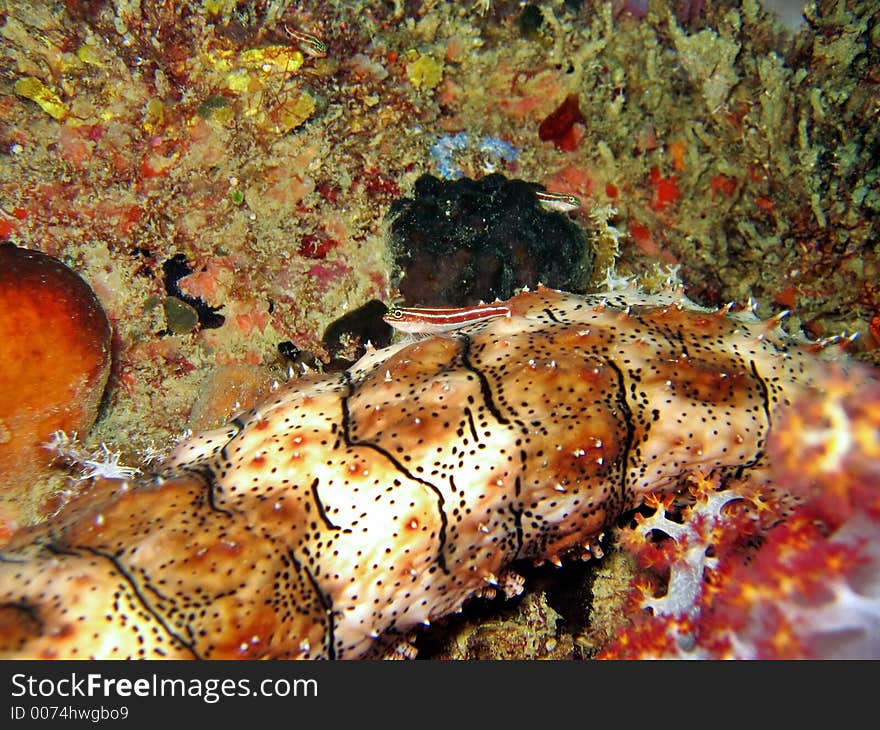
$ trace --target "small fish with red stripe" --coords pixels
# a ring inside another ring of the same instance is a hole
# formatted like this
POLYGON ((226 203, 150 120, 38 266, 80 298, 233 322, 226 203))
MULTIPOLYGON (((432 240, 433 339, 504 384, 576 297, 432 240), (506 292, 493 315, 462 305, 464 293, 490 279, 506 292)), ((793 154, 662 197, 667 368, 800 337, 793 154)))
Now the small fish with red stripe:
POLYGON ((512 309, 507 305, 499 302, 490 304, 483 303, 467 307, 447 308, 410 308, 392 307, 383 317, 384 321, 399 331, 416 334, 430 334, 454 330, 478 322, 501 316, 511 317, 512 309))

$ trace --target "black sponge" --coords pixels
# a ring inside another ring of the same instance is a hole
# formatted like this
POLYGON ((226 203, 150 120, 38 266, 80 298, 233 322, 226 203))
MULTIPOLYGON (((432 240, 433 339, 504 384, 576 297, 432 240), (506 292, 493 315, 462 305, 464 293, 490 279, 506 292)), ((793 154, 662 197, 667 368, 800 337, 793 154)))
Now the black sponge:
POLYGON ((593 253, 584 231, 565 215, 545 209, 535 195, 543 186, 494 174, 475 180, 464 178, 448 182, 426 174, 416 180, 414 197, 398 199, 391 207, 390 245, 395 264, 392 283, 410 305, 437 306, 464 306, 495 299, 507 299, 523 286, 533 287, 538 283, 576 293, 584 293, 591 271, 593 253))

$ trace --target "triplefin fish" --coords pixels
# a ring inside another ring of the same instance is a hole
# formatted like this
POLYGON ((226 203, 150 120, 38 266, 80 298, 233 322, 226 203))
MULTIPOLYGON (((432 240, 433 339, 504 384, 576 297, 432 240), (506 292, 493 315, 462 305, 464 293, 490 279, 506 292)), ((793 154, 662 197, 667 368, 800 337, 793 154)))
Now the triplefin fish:
POLYGON ((370 352, 343 374, 305 376, 280 387, 269 400, 218 429, 190 437, 176 446, 156 474, 137 482, 98 482, 45 523, 18 532, 0 555, 0 648, 7 657, 348 658, 383 655, 418 627, 449 614, 502 575, 513 560, 554 559, 588 544, 624 511, 640 505, 647 493, 675 489, 689 472, 751 475, 760 479, 765 467, 764 447, 776 407, 812 378, 816 347, 789 338, 774 321, 761 322, 750 313, 702 310, 674 291, 649 296, 631 288, 583 297, 539 287, 502 303, 510 314, 480 319, 426 338, 370 352))

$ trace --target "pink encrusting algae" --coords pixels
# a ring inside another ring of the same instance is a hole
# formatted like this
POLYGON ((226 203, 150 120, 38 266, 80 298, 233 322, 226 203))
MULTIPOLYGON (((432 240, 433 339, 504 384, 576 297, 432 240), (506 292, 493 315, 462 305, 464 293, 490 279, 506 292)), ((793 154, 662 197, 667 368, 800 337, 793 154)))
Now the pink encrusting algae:
POLYGON ((219 428, 181 441, 154 476, 137 483, 102 481, 73 500, 49 521, 14 535, 0 561, 0 645, 9 657, 348 658, 413 654, 408 641, 415 629, 458 610, 468 598, 501 583, 512 561, 588 554, 603 530, 623 512, 680 485, 684 479, 736 478, 768 491, 765 449, 778 410, 824 372, 816 344, 794 342, 773 321, 761 322, 751 314, 703 310, 672 289, 650 296, 632 287, 583 297, 543 288, 506 301, 511 314, 483 320, 432 337, 372 351, 342 374, 307 376, 278 388, 265 402, 219 428))

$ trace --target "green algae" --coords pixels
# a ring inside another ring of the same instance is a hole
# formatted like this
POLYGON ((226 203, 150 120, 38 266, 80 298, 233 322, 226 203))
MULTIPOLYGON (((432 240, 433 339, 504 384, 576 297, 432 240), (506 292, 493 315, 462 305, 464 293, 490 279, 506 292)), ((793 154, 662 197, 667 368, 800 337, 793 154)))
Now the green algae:
POLYGON ((163 305, 167 328, 172 334, 187 334, 192 332, 198 327, 199 319, 197 310, 187 303, 176 297, 170 296, 164 300, 163 305))

